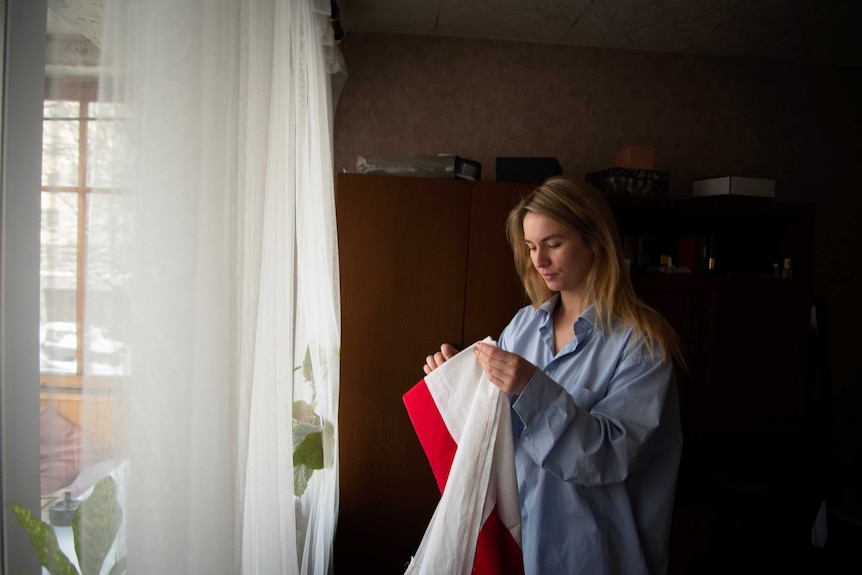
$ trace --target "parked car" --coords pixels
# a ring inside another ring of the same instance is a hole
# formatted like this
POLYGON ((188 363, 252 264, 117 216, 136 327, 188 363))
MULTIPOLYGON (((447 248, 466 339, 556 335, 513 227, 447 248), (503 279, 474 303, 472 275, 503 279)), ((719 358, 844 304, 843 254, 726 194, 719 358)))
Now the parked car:
MULTIPOLYGON (((78 340, 76 323, 72 322, 55 321, 43 323, 40 327, 40 368, 43 372, 67 374, 78 374, 77 357, 78 340)), ((124 344, 111 338, 103 328, 90 326, 83 338, 86 373, 106 375, 120 375, 128 371, 128 350, 124 344)))

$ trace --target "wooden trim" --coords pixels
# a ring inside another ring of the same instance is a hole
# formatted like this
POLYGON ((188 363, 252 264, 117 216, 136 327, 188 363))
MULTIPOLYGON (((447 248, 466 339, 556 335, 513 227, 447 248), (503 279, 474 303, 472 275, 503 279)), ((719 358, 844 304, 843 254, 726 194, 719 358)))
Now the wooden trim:
POLYGON ((98 80, 94 78, 68 77, 45 77, 45 99, 52 100, 64 100, 79 101, 84 100, 93 101, 98 100, 98 80))
POLYGON ((79 374, 60 374, 40 373, 40 387, 44 390, 60 391, 76 393, 80 394, 83 387, 83 380, 86 376, 88 390, 110 390, 117 389, 123 386, 125 382, 125 378, 117 376, 109 376, 103 375, 97 376, 91 375, 83 376, 79 374))

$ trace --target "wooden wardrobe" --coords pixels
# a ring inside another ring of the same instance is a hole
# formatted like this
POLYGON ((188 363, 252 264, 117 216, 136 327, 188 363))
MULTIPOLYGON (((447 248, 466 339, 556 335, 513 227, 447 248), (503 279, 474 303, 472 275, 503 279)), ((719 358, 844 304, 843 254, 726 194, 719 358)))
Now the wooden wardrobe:
POLYGON ((526 303, 505 235, 506 215, 531 185, 343 173, 337 176, 336 195, 342 311, 342 341, 339 422, 340 505, 334 555, 335 574, 371 571, 376 574, 403 573, 423 535, 441 495, 402 401, 402 395, 423 378, 425 357, 446 341, 462 348, 488 336, 496 339, 516 310, 526 303))

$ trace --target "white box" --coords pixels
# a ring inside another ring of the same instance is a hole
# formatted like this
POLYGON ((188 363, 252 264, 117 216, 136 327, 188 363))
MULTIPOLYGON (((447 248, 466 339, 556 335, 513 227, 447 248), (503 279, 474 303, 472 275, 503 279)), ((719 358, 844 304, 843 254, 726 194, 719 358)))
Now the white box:
POLYGON ((741 196, 774 198, 775 192, 775 180, 771 179, 736 176, 721 177, 692 180, 692 197, 729 196, 741 196))

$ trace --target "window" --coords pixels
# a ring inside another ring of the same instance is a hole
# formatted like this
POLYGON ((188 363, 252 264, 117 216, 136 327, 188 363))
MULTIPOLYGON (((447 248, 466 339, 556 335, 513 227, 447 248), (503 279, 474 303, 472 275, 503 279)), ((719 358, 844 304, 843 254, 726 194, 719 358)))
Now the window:
POLYGON ((84 281, 89 278, 91 289, 113 290, 117 287, 110 277, 100 277, 99 245, 108 241, 98 233, 100 226, 89 226, 91 218, 103 211, 91 209, 99 202, 109 201, 110 171, 96 160, 98 149, 117 145, 112 127, 115 111, 114 106, 94 101, 95 90, 94 86, 85 89, 61 90, 59 96, 47 97, 44 103, 43 142, 41 251, 40 274, 40 366, 42 387, 51 388, 79 388, 82 373, 109 376, 120 376, 128 370, 128 355, 124 346, 103 327, 90 327, 85 333, 78 328, 83 324, 85 301, 84 281))
MULTIPOLYGON (((43 506, 53 503, 87 463, 82 460, 81 442, 110 447, 113 412, 109 394, 83 393, 82 378, 88 376, 88 389, 111 389, 129 369, 130 359, 126 345, 115 337, 107 327, 91 321, 85 330, 84 315, 88 305, 87 293, 101 297, 122 297, 121 281, 107 272, 106 248, 114 239, 107 236, 97 218, 105 217, 104 203, 113 201, 111 173, 106 162, 99 162, 100 152, 116 146, 116 106, 98 102, 95 80, 48 79, 43 109, 43 137, 41 190, 39 359, 42 438, 42 486, 43 506), (85 407, 88 411, 86 426, 81 416, 85 407)), ((90 321, 94 314, 88 310, 90 321)))

